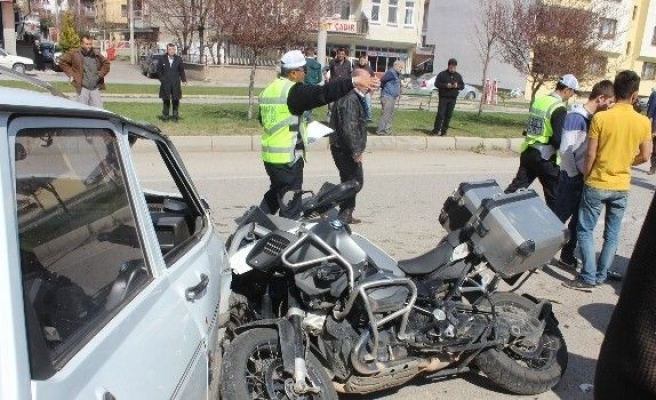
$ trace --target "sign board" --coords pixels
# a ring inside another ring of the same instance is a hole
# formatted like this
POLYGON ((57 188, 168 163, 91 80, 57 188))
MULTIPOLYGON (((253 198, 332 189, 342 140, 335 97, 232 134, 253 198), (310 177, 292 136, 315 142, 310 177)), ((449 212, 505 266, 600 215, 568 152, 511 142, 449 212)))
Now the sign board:
POLYGON ((328 32, 338 33, 342 33, 357 34, 358 30, 357 22, 353 21, 345 20, 331 20, 322 22, 326 28, 328 32))

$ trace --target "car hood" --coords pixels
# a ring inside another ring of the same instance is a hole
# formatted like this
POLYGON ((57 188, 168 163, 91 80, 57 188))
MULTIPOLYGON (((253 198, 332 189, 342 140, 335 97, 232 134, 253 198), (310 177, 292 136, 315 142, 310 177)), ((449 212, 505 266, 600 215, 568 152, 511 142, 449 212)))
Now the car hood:
POLYGON ((33 64, 33 60, 29 58, 18 56, 12 55, 8 55, 3 59, 7 61, 4 62, 7 63, 7 62, 12 64, 16 63, 20 63, 28 65, 32 65, 33 64))

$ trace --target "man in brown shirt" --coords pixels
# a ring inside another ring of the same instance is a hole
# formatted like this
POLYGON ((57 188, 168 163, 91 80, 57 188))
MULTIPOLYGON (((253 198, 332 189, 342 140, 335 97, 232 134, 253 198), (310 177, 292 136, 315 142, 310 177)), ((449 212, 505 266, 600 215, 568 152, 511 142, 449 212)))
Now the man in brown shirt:
POLYGON ((93 48, 93 42, 90 34, 82 34, 79 48, 71 49, 62 56, 59 63, 62 70, 68 76, 78 95, 75 101, 99 108, 103 108, 103 102, 99 91, 105 89, 104 78, 110 71, 110 63, 98 50, 93 48))

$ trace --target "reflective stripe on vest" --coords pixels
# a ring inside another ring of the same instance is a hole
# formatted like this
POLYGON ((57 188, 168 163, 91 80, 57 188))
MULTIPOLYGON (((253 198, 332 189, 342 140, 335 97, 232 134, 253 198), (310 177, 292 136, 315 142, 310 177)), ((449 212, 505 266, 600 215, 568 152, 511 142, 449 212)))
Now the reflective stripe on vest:
POLYGON ((260 113, 264 132, 261 139, 262 155, 263 161, 276 164, 288 164, 296 161, 296 147, 299 130, 304 144, 306 143, 306 130, 302 118, 291 114, 287 105, 288 92, 295 83, 284 78, 280 78, 267 87, 259 96, 260 113))
MULTIPOLYGON (((525 151, 528 147, 535 147, 543 153, 545 149, 542 146, 549 146, 550 139, 553 134, 553 128, 551 125, 551 116, 555 110, 566 105, 561 100, 551 95, 548 95, 536 100, 531 107, 530 112, 529 120, 526 127, 526 138, 521 147, 521 152, 525 151)), ((557 150, 552 148, 552 153, 557 150)))

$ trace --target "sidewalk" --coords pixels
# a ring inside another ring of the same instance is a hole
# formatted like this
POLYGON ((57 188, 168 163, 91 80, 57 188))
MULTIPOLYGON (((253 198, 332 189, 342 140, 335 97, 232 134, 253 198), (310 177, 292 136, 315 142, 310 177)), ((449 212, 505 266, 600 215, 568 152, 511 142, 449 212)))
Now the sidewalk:
MULTIPOLYGON (((370 135, 367 140, 367 151, 389 150, 422 151, 470 151, 481 153, 488 151, 508 151, 519 153, 519 148, 524 138, 491 138, 447 136, 443 137, 399 136, 383 137, 370 135)), ((241 152, 260 151, 260 135, 251 136, 170 136, 169 138, 180 152, 241 152)), ((329 140, 325 138, 308 146, 308 152, 329 151, 329 140)), ((145 151, 139 149, 138 142, 135 146, 135 151, 145 151)))

